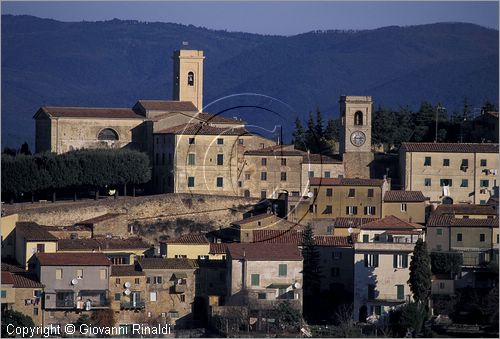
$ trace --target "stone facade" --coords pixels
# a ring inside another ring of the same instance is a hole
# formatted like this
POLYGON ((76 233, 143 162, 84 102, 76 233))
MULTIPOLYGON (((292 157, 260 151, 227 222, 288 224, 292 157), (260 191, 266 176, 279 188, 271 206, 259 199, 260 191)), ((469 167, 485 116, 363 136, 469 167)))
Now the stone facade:
POLYGON ((173 99, 181 101, 191 101, 200 112, 203 108, 203 67, 204 53, 200 50, 181 50, 175 52, 173 56, 174 65, 173 78, 173 99))

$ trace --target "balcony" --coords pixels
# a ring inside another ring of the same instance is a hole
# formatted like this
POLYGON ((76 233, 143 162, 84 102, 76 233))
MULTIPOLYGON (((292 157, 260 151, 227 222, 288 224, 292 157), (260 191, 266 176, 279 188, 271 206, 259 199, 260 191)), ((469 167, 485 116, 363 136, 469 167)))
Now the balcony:
POLYGON ((120 308, 124 310, 139 309, 144 309, 145 305, 145 301, 144 300, 141 300, 137 301, 122 301, 120 304, 120 308))

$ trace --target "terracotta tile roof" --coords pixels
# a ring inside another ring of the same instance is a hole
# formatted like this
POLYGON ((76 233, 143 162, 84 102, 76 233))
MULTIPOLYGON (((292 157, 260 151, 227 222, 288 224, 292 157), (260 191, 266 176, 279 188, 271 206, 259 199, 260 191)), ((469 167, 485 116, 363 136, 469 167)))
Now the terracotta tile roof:
POLYGON ((373 179, 351 178, 326 178, 314 177, 309 179, 311 186, 375 186, 380 187, 384 183, 384 179, 373 179))
POLYGON ((147 243, 141 238, 137 237, 131 238, 104 238, 83 239, 58 239, 58 250, 63 251, 94 251, 117 250, 146 249, 150 248, 151 245, 147 243))
POLYGON ((232 222, 231 224, 236 225, 242 225, 261 220, 269 218, 277 219, 277 217, 273 214, 266 213, 262 213, 262 214, 255 215, 244 219, 232 222))
POLYGON ((36 276, 32 274, 12 274, 13 283, 13 287, 16 288, 43 288, 44 286, 43 284, 39 282, 36 276))
POLYGON ((341 247, 352 247, 353 245, 354 239, 350 236, 344 236, 322 235, 315 235, 314 239, 316 246, 341 247))
POLYGON ((1 271, 1 284, 10 285, 14 283, 13 276, 14 275, 10 272, 1 271))
POLYGON ((176 239, 168 240, 165 242, 168 244, 207 244, 208 240, 204 234, 189 233, 191 234, 187 234, 183 235, 176 239))
POLYGON ((287 219, 280 218, 273 214, 264 213, 258 215, 247 218, 237 221, 230 223, 233 225, 240 226, 240 227, 245 225, 267 219, 271 219, 266 221, 266 225, 259 226, 255 226, 255 229, 267 229, 279 226, 279 227, 288 229, 289 230, 299 230, 303 229, 303 225, 285 220, 287 219))
POLYGON ((77 223, 74 225, 90 225, 108 220, 115 218, 119 216, 121 216, 124 214, 116 213, 107 213, 96 217, 84 220, 77 223))
POLYGON ((294 149, 294 145, 272 145, 274 146, 269 146, 261 149, 249 150, 244 153, 245 155, 270 156, 274 156, 278 157, 283 156, 299 156, 303 157, 307 155, 307 153, 300 150, 294 149))
POLYGON ((227 123, 228 124, 244 124, 244 121, 237 119, 225 117, 219 114, 217 115, 201 112, 196 115, 197 119, 198 118, 209 123, 214 123, 223 124, 227 123))
POLYGON ((16 265, 3 262, 1 264, 1 271, 16 273, 25 272, 27 271, 22 267, 21 267, 16 264, 16 265))
POLYGON ((443 204, 438 206, 432 214, 447 215, 481 215, 496 215, 497 211, 495 210, 494 206, 490 205, 465 204, 464 204, 443 204))
POLYGON ((253 230, 253 242, 256 243, 279 244, 294 244, 298 246, 302 244, 302 232, 298 232, 294 230, 253 230))
POLYGON ((499 153, 499 145, 491 143, 403 143, 401 147, 408 152, 433 152, 456 153, 499 153))
POLYGON ((312 154, 307 154, 303 155, 303 163, 306 164, 341 164, 343 163, 342 159, 338 156, 332 156, 334 157, 319 154, 315 154, 311 153, 312 154))
POLYGON ((27 241, 57 241, 57 238, 48 231, 48 227, 42 226, 34 222, 16 222, 16 232, 19 232, 19 234, 22 234, 27 241))
POLYGON ((58 251, 98 251, 101 245, 94 239, 90 239, 86 238, 84 239, 58 239, 58 251))
POLYGON ((145 110, 166 111, 198 111, 195 105, 190 101, 185 101, 163 100, 139 100, 137 103, 141 105, 145 110))
POLYGON ((423 202, 426 200, 422 192, 420 191, 403 191, 395 190, 393 191, 387 191, 384 196, 384 202, 423 202))
POLYGON ((456 218, 450 215, 440 215, 432 214, 427 223, 427 227, 452 227, 456 226, 461 227, 499 227, 499 221, 498 217, 490 218, 480 218, 482 219, 474 218, 456 218))
POLYGON ((195 260, 185 259, 161 258, 139 258, 139 264, 142 269, 195 269, 197 266, 195 260))
POLYGON ((220 127, 212 126, 208 124, 204 123, 189 123, 175 126, 155 132, 157 134, 170 134, 193 135, 234 135, 236 136, 247 135, 251 134, 243 127, 232 128, 228 127, 220 127))
POLYGON ((111 276, 144 276, 145 274, 141 269, 139 265, 114 265, 112 266, 111 267, 111 276))
POLYGON ((368 230, 382 230, 407 229, 411 230, 420 229, 423 227, 420 225, 404 221, 392 215, 389 215, 384 218, 374 221, 368 223, 360 226, 361 229, 368 230))
POLYGON ((106 108, 84 107, 61 107, 47 106, 45 107, 41 107, 35 115, 34 118, 36 118, 42 112, 47 114, 52 117, 71 118, 96 118, 119 119, 145 119, 145 117, 138 114, 131 109, 127 108, 106 108))
POLYGON ((365 218, 345 217, 338 217, 334 219, 333 226, 336 228, 347 228, 351 227, 354 228, 358 228, 362 225, 368 223, 369 223, 380 219, 378 218, 365 218))
POLYGON ((210 254, 225 254, 227 250, 227 244, 223 243, 210 243, 209 255, 210 254))
POLYGON ((384 233, 391 235, 418 235, 422 233, 422 231, 404 230, 389 230, 391 231, 387 231, 384 233))
POLYGON ((228 245, 228 253, 231 257, 232 260, 239 260, 244 258, 251 261, 279 261, 283 260, 294 261, 302 261, 303 259, 300 251, 296 244, 282 244, 279 246, 274 246, 270 244, 262 243, 232 243, 228 245))
POLYGON ((111 261, 102 253, 91 253, 87 252, 77 253, 65 253, 59 252, 57 253, 37 253, 36 256, 41 266, 111 266, 111 261))

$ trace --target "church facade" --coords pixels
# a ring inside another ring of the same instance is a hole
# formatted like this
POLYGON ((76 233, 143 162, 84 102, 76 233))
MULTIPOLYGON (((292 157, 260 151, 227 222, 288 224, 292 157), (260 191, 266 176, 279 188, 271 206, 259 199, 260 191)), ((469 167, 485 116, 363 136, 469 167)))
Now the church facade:
POLYGON ((131 148, 147 153, 151 161, 153 172, 151 186, 152 193, 188 193, 236 195, 256 198, 273 197, 284 191, 296 196, 307 194, 310 177, 349 177, 370 178, 369 166, 373 159, 371 148, 371 96, 342 96, 340 100, 342 125, 339 156, 329 157, 295 150, 292 145, 279 145, 274 141, 252 133, 247 129, 244 121, 203 112, 203 74, 204 52, 199 50, 178 50, 173 53, 173 100, 138 100, 132 108, 58 107, 41 107, 34 116, 36 127, 36 152, 54 152, 58 154, 82 148, 131 148))

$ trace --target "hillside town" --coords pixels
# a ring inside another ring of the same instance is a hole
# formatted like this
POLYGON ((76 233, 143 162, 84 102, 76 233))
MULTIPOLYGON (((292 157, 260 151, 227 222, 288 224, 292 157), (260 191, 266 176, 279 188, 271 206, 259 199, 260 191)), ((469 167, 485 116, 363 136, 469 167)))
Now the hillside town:
MULTIPOLYGON (((203 111, 204 50, 181 49, 173 52, 173 100, 137 100, 133 107, 117 108, 41 106, 35 114, 37 167, 53 161, 58 178, 72 175, 64 170, 72 155, 82 167, 79 175, 84 176, 86 151, 140 152, 148 173, 144 180, 86 184, 95 197, 55 200, 37 198, 33 188, 2 192, 2 266, 1 281, 2 335, 7 319, 28 316, 36 327, 52 328, 52 336, 88 336, 82 329, 115 327, 118 332, 105 334, 133 337, 214 336, 273 336, 284 333, 293 337, 386 336, 498 336, 498 255, 500 239, 498 213, 499 143, 403 142, 388 166, 387 157, 372 140, 372 98, 368 96, 339 95, 340 119, 338 150, 335 154, 315 153, 254 132, 244 120, 203 111), (32 201, 16 202, 20 195, 31 196, 32 201), (67 331, 66 324, 75 324, 76 331, 67 331), (43 153, 53 156, 44 162, 43 153), (141 187, 140 195, 131 183, 141 187)), ((37 177, 34 172, 7 171, 17 163, 2 161, 2 181, 7 174, 37 177)), ((479 119, 489 119, 493 133, 498 134, 498 111, 484 111, 479 119)), ((76 184, 66 187, 52 185, 43 189, 59 188, 59 196, 72 197, 76 184)), ((118 166, 103 166, 100 171, 112 173, 118 166)))

